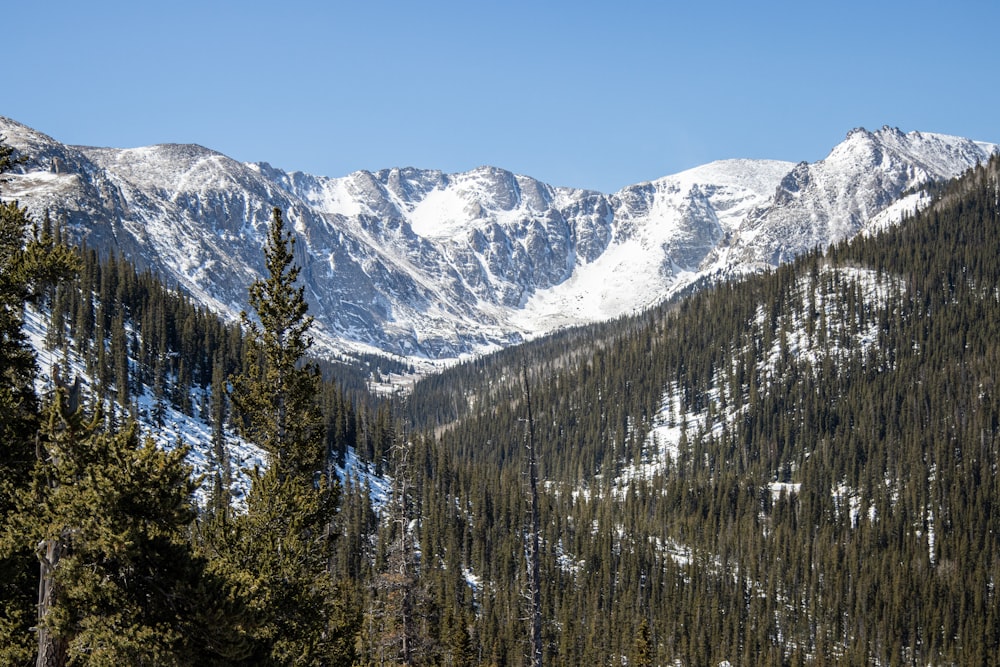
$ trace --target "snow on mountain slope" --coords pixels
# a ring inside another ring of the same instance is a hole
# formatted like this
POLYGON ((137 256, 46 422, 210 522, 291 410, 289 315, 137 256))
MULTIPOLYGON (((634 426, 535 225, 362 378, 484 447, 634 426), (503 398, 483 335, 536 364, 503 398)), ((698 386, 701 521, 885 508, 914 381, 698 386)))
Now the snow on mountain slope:
POLYGON ((998 146, 949 136, 916 132, 904 133, 895 128, 884 127, 875 132, 857 128, 823 160, 813 164, 799 163, 784 178, 768 204, 749 214, 736 231, 724 257, 721 252, 715 255, 722 267, 729 270, 750 269, 776 265, 817 246, 824 247, 858 233, 908 191, 933 181, 955 176, 988 157, 998 146))
MULTIPOLYGON (((789 360, 809 362, 815 373, 820 373, 826 359, 833 359, 835 364, 846 363, 852 354, 859 353, 876 364, 887 363, 879 354, 877 317, 858 329, 850 327, 844 307, 846 293, 853 292, 874 311, 891 308, 906 290, 905 282, 867 269, 823 267, 814 283, 807 277, 800 277, 792 289, 800 304, 810 304, 808 311, 789 308, 781 314, 774 328, 789 332, 787 336, 774 337, 769 348, 758 357, 754 374, 761 379, 760 391, 768 392, 772 386, 786 382, 789 371, 789 360), (813 318, 813 326, 806 326, 806 318, 813 318)), ((663 393, 660 408, 647 435, 642 459, 623 467, 611 487, 622 494, 633 479, 651 479, 680 458, 682 446, 710 434, 718 435, 744 419, 750 388, 747 384, 742 399, 721 400, 719 388, 725 386, 728 372, 736 373, 739 360, 745 351, 734 348, 725 366, 718 369, 706 394, 704 408, 697 410, 685 402, 684 393, 676 382, 670 384, 663 393)), ((750 323, 755 329, 741 341, 746 346, 765 339, 763 328, 769 325, 769 314, 759 306, 756 320, 750 323)))
POLYGON ((582 263, 565 282, 535 293, 515 319, 525 329, 535 328, 540 333, 556 327, 607 319, 652 306, 698 277, 700 264, 709 253, 736 228, 749 212, 764 204, 793 164, 776 161, 728 160, 713 163, 655 181, 626 188, 610 198, 609 211, 614 219, 613 236, 605 251, 590 262, 582 263))
POLYGON ((297 236, 296 249, 320 347, 328 351, 376 350, 417 359, 447 359, 508 345, 565 326, 606 319, 654 305, 703 276, 731 275, 777 264, 815 246, 825 246, 873 225, 890 224, 920 200, 895 203, 905 192, 928 181, 948 178, 987 158, 996 146, 937 134, 855 130, 823 160, 813 164, 758 160, 724 160, 609 194, 552 186, 487 165, 459 175, 403 167, 334 178, 282 171, 264 163, 243 164, 200 146, 168 145, 129 149, 71 147, 8 119, 0 118, 0 133, 29 160, 4 188, 4 196, 17 198, 39 216, 46 210, 67 221, 71 236, 155 270, 225 316, 234 317, 245 307, 247 285, 264 271, 261 249, 272 206, 281 208, 297 236))

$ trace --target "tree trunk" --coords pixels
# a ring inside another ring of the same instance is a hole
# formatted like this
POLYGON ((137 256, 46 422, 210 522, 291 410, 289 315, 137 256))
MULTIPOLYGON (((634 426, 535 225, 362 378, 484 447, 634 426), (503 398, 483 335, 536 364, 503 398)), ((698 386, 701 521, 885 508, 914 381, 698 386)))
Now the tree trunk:
POLYGON ((66 640, 53 634, 45 626, 44 621, 56 598, 56 590, 54 578, 55 569, 66 549, 64 541, 60 539, 49 539, 39 543, 38 556, 40 563, 40 573, 38 597, 38 622, 37 626, 38 642, 38 651, 36 667, 61 667, 66 664, 67 654, 66 640))
POLYGON ((541 667, 543 655, 542 636, 542 613, 541 609, 539 536, 540 530, 538 487, 538 469, 530 391, 528 381, 526 366, 522 368, 527 411, 528 435, 527 441, 530 513, 530 526, 526 547, 528 566, 528 593, 531 607, 530 616, 531 623, 530 634, 530 644, 531 648, 530 665, 534 667, 541 667))

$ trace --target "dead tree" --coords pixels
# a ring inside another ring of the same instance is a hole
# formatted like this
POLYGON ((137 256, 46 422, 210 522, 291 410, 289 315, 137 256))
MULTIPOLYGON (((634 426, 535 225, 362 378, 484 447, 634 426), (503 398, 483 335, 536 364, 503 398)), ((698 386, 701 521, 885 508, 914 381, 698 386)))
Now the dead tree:
POLYGON ((527 417, 527 426, 526 445, 529 493, 529 527, 525 541, 527 569, 528 596, 530 608, 530 664, 534 667, 541 667, 543 660, 541 594, 540 583, 540 527, 538 485, 538 466, 531 398, 526 363, 522 368, 527 417))

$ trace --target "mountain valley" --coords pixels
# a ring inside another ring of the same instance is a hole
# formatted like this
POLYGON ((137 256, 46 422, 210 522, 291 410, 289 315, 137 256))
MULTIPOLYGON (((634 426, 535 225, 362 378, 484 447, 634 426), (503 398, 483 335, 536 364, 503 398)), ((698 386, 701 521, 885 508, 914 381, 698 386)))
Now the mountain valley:
MULTIPOLYGON (((629 665, 990 664, 1000 643, 1000 403, 1000 161, 995 145, 929 133, 855 130, 820 163, 725 160, 606 194, 551 186, 489 166, 459 174, 399 168, 332 179, 239 162, 195 145, 120 149, 70 147, 4 119, 0 132, 26 158, 0 190, 32 213, 22 255, 0 243, 0 261, 19 270, 51 234, 84 243, 75 275, 54 287, 12 290, 18 271, 0 272, 0 298, 26 320, 0 318, 0 364, 33 347, 38 415, 1 421, 0 496, 3 573, 0 659, 33 655, 40 538, 64 541, 82 612, 57 626, 80 647, 97 635, 121 657, 133 638, 176 664, 285 664, 294 650, 320 664, 530 665, 535 625, 545 663, 629 665), (288 387, 266 373, 282 350, 295 348, 296 309, 283 337, 270 337, 259 294, 298 301, 282 279, 301 286, 317 345, 283 368, 306 389, 288 393, 303 437, 276 448, 267 406, 288 387), (116 448, 134 421, 170 457, 147 469, 176 471, 169 493, 155 474, 131 497, 88 485, 116 464, 93 452, 142 452, 116 448), (145 569, 145 551, 104 539, 103 516, 159 527, 128 536, 157 557, 168 523, 140 513, 187 490, 182 472, 196 489, 172 505, 171 557, 145 569), (50 520, 54 507, 92 532, 25 532, 36 513, 50 520), (100 461, 64 479, 61 456, 77 450, 100 461), (85 428, 61 406, 85 396, 79 415, 102 415, 85 428), (418 366, 404 390, 370 391, 418 366), (278 240, 274 206, 285 213, 288 246, 278 240), (316 507, 331 492, 338 504, 326 514, 316 507), (101 585, 85 591, 89 572, 104 573, 101 585), (319 464, 291 465, 297 456, 318 456, 319 464), (281 259, 302 272, 275 273, 281 259), (238 325, 240 310, 259 315, 238 325)), ((14 372, 0 375, 2 415, 19 415, 10 390, 14 372)))

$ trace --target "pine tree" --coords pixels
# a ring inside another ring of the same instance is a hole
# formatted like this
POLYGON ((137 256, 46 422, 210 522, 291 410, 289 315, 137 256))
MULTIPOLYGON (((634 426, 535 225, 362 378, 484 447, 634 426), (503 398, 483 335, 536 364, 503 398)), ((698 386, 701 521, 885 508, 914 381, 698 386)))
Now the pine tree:
MULTIPOLYGON (((422 579, 421 564, 417 553, 416 535, 419 531, 413 498, 415 468, 413 443, 404 437, 390 448, 393 474, 391 495, 383 509, 383 521, 377 563, 379 567, 372 580, 372 599, 367 606, 364 624, 365 632, 364 643, 373 664, 388 663, 406 665, 429 664, 435 641, 426 633, 426 627, 432 616, 431 603, 422 579)), ((429 549, 430 545, 423 544, 422 548, 429 549)))
POLYGON ((249 290, 249 302, 256 313, 259 323, 243 312, 243 321, 252 344, 252 353, 245 372, 232 378, 234 411, 239 417, 244 435, 269 453, 271 466, 282 480, 291 475, 311 476, 324 468, 325 444, 324 424, 318 404, 320 377, 315 366, 301 366, 302 362, 313 341, 307 333, 314 319, 308 315, 303 286, 295 286, 301 269, 293 263, 294 237, 284 225, 280 209, 275 207, 265 247, 265 264, 269 278, 253 282, 249 290))
POLYGON ((74 392, 58 388, 40 432, 39 445, 44 452, 35 469, 32 502, 18 515, 28 540, 39 545, 40 574, 37 665, 46 667, 84 661, 90 664, 183 664, 246 655, 237 623, 241 618, 238 606, 228 603, 223 584, 207 572, 205 560, 195 555, 186 530, 194 517, 192 469, 184 461, 187 451, 183 446, 164 453, 149 439, 141 440, 135 421, 116 434, 103 429, 100 411, 88 417, 74 392))
POLYGON ((634 642, 632 659, 629 661, 629 665, 634 665, 637 667, 652 667, 654 658, 652 649, 649 623, 647 619, 643 617, 635 637, 634 642))
POLYGON ((243 314, 251 345, 245 372, 231 377, 233 419, 245 436, 262 447, 268 454, 268 469, 254 473, 245 514, 235 517, 225 537, 225 557, 217 566, 228 569, 228 575, 246 581, 246 601, 257 613, 253 635, 257 643, 256 659, 267 664, 349 664, 353 656, 353 637, 358 618, 329 571, 334 542, 331 528, 340 495, 339 481, 325 476, 326 436, 318 402, 320 377, 315 367, 302 365, 303 357, 313 342, 306 332, 311 324, 302 288, 295 285, 300 269, 293 264, 294 237, 285 227, 280 210, 275 208, 264 249, 268 278, 255 282, 250 289, 250 301, 260 323, 243 314))
POLYGON ((535 425, 526 362, 522 367, 522 375, 527 415, 527 425, 526 448, 529 491, 529 526, 525 533, 525 550, 528 588, 530 655, 529 663, 534 667, 541 667, 543 662, 541 587, 540 560, 540 529, 538 456, 535 437, 535 425))
MULTIPOLYGON (((63 388, 58 390, 52 405, 48 422, 40 431, 47 436, 45 444, 46 458, 36 465, 34 501, 44 503, 49 501, 54 493, 66 490, 58 488, 62 484, 74 485, 85 468, 79 459, 78 443, 88 442, 99 428, 101 420, 98 413, 88 422, 79 405, 79 389, 77 385, 70 393, 63 388), (61 473, 66 476, 67 470, 70 478, 59 479, 61 473)), ((66 664, 69 639, 68 630, 55 627, 50 622, 63 600, 56 582, 57 571, 61 576, 64 569, 60 567, 62 558, 69 551, 71 539, 76 527, 62 522, 69 517, 58 517, 53 525, 41 528, 42 539, 36 552, 39 560, 38 627, 38 653, 36 665, 42 667, 66 664)), ((54 520, 52 515, 45 511, 42 517, 31 517, 42 522, 54 520)))
POLYGON ((216 518, 224 522, 229 518, 232 500, 231 488, 232 484, 232 469, 224 430, 226 418, 226 396, 223 367, 220 355, 217 354, 213 369, 211 388, 211 433, 213 478, 209 509, 216 518))

